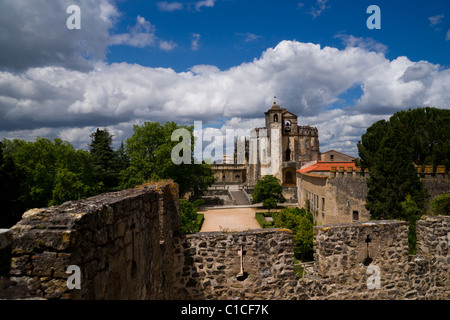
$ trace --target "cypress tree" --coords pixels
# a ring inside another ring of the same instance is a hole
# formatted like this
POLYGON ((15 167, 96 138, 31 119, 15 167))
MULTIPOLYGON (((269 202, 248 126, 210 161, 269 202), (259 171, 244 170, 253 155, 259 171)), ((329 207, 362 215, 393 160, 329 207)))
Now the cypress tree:
POLYGON ((94 167, 94 178, 97 183, 102 183, 103 185, 101 192, 116 191, 119 181, 118 179, 120 170, 119 165, 119 160, 116 152, 111 148, 112 140, 112 136, 107 129, 102 130, 97 127, 97 130, 90 135, 91 139, 91 142, 89 146, 91 156, 94 167))
POLYGON ((414 201, 419 209, 423 209, 427 195, 422 183, 419 178, 404 140, 396 127, 393 127, 385 132, 385 136, 382 140, 373 164, 370 169, 370 176, 367 183, 369 189, 367 197, 366 208, 370 211, 372 219, 394 219, 407 220, 407 215, 402 208, 401 203, 406 200, 407 194, 414 201))

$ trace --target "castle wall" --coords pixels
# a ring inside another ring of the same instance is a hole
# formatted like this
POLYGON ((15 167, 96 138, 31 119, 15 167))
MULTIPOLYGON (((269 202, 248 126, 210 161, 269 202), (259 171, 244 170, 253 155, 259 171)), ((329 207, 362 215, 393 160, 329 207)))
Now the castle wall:
POLYGON ((421 299, 450 299, 450 231, 450 216, 425 216, 417 222, 417 255, 410 264, 409 269, 409 283, 411 284, 413 292, 421 299))
MULTIPOLYGON (((310 199, 315 222, 320 225, 325 224, 350 223, 360 221, 368 221, 370 218, 370 213, 365 207, 368 188, 366 179, 370 176, 368 171, 363 176, 360 167, 353 171, 345 171, 342 167, 333 169, 329 172, 297 173, 298 203, 299 207, 305 207, 306 203, 306 199, 310 199), (325 211, 322 207, 323 196, 325 203, 325 211), (316 204, 313 200, 318 196, 316 200, 316 204), (354 219, 357 212, 357 219, 354 219)), ((433 198, 436 196, 450 191, 450 181, 446 172, 439 167, 435 172, 428 166, 425 174, 418 170, 422 182, 426 190, 430 196, 428 200, 427 207, 433 198)))
POLYGON ((334 221, 324 222, 324 224, 329 223, 349 223, 357 221, 368 221, 370 218, 370 212, 365 208, 366 198, 368 188, 364 177, 357 173, 345 173, 339 173, 334 177, 329 179, 328 182, 332 191, 333 189, 336 205, 336 209, 330 211, 339 213, 333 217, 334 221), (355 212, 357 216, 355 219, 355 212))
POLYGON ((11 228, 12 238, 11 251, 10 280, 14 282, 17 288, 26 287, 29 295, 50 299, 146 299, 167 298, 172 276, 173 243, 174 231, 178 230, 178 187, 174 185, 160 186, 156 185, 105 194, 79 201, 68 202, 56 207, 29 210, 23 216, 21 221, 11 228), (81 290, 68 290, 67 280, 71 274, 65 272, 71 264, 79 267, 81 276, 81 290))
POLYGON ((408 223, 399 221, 388 220, 382 221, 347 224, 327 225, 315 228, 315 260, 317 276, 325 280, 331 280, 332 284, 326 284, 324 292, 327 299, 402 299, 408 286, 408 223), (375 282, 378 277, 379 283, 375 282))
POLYGON ((243 184, 246 180, 246 170, 245 165, 231 164, 215 164, 212 168, 216 180, 215 184, 243 184))
POLYGON ((391 220, 314 226, 315 269, 302 278, 294 274, 293 235, 289 229, 264 229, 241 232, 218 232, 200 233, 184 236, 178 232, 178 189, 170 184, 151 186, 100 195, 92 198, 66 203, 58 207, 31 210, 25 213, 21 221, 8 232, 11 236, 0 237, 0 249, 6 254, 1 262, 0 297, 7 299, 37 297, 48 299, 229 299, 419 299, 450 299, 449 266, 450 216, 426 216, 417 222, 417 256, 408 256, 408 226, 406 222, 391 220), (68 265, 78 265, 81 270, 81 289, 67 289, 68 265))
POLYGON ((292 233, 285 229, 262 229, 233 233, 215 232, 199 233, 187 236, 178 243, 179 252, 175 259, 176 268, 175 273, 179 280, 175 282, 173 299, 212 299, 216 300, 229 299, 282 299, 289 285, 288 279, 293 277, 293 248, 292 233), (243 277, 238 277, 241 270, 241 260, 239 250, 243 250, 242 263, 243 277))
POLYGON ((298 205, 305 208, 307 198, 310 202, 311 213, 313 212, 314 221, 319 225, 325 224, 348 223, 356 221, 368 221, 371 216, 365 207, 365 198, 368 190, 365 179, 357 175, 342 172, 344 173, 339 173, 334 177, 329 177, 328 175, 300 174, 297 179, 297 185, 300 190, 298 191, 299 197, 298 205), (356 210, 357 214, 357 220, 355 220, 354 214, 356 210))

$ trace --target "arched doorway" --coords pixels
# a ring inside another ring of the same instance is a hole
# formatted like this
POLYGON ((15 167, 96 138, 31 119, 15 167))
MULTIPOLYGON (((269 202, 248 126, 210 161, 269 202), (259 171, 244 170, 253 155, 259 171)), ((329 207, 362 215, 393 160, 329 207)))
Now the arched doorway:
POLYGON ((294 186, 295 186, 296 182, 295 177, 296 177, 295 170, 294 168, 287 168, 283 169, 283 185, 294 186))

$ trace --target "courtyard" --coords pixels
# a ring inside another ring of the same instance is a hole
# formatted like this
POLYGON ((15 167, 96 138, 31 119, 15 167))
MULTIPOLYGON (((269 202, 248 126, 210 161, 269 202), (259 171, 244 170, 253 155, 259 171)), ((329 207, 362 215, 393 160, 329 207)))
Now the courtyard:
POLYGON ((261 208, 251 207, 237 207, 233 208, 212 208, 197 212, 203 214, 204 214, 204 221, 200 232, 223 231, 231 232, 232 231, 243 231, 256 229, 260 229, 261 227, 255 218, 255 212, 261 208))

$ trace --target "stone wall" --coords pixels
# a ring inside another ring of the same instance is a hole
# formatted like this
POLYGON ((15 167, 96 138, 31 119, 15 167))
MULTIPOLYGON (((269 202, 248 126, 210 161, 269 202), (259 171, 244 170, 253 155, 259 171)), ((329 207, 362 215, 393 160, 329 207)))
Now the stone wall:
POLYGON ((450 252, 449 248, 450 244, 450 216, 426 216, 417 222, 417 255, 410 264, 410 281, 412 288, 420 299, 450 299, 450 252))
POLYGON ((4 276, 9 274, 10 269, 11 251, 12 235, 9 229, 0 229, 0 276, 4 276))
POLYGON ((204 299, 209 300, 232 299, 247 300, 251 299, 264 300, 305 300, 392 299, 396 300, 411 299, 450 299, 448 239, 450 230, 450 217, 430 216, 423 219, 417 224, 419 254, 413 257, 409 256, 408 239, 408 223, 400 221, 390 220, 319 226, 314 228, 315 270, 302 278, 294 274, 293 263, 293 244, 291 231, 282 229, 265 229, 231 233, 214 232, 193 234, 178 240, 175 259, 176 271, 172 299, 204 299), (239 252, 243 248, 243 263, 244 277, 240 277, 240 257, 239 252))
POLYGON ((178 189, 176 185, 169 185, 142 186, 138 188, 105 194, 83 200, 65 203, 57 207, 30 210, 24 214, 21 221, 11 228, 12 240, 10 280, 17 286, 26 286, 30 291, 30 295, 50 299, 144 299, 167 298, 172 279, 173 239, 175 230, 178 230, 178 220, 177 203, 178 189), (67 283, 70 273, 65 273, 71 264, 80 267, 81 289, 68 290, 67 283))
POLYGON ((388 220, 384 221, 369 222, 335 225, 327 225, 315 228, 315 269, 317 275, 328 283, 324 291, 324 298, 331 299, 403 299, 405 292, 400 288, 407 288, 408 249, 408 223, 406 222, 388 220), (379 289, 376 283, 372 287, 372 280, 375 274, 379 275, 379 289))
MULTIPOLYGON (((314 215, 314 221, 320 225, 368 221, 370 218, 370 213, 365 207, 367 194, 368 190, 367 183, 370 173, 368 170, 364 171, 358 166, 355 171, 347 168, 347 172, 344 167, 332 168, 329 172, 297 173, 298 199, 298 205, 304 208, 306 199, 310 199, 314 215), (318 202, 314 205, 314 197, 318 197, 318 202), (324 198, 325 208, 322 208, 322 197, 324 198), (354 219, 354 213, 357 213, 358 220, 354 219)), ((418 166, 417 171, 425 189, 430 196, 426 204, 426 208, 429 209, 429 205, 432 199, 436 196, 450 191, 450 184, 449 173, 445 171, 445 166, 438 166, 434 171, 432 166, 425 166, 424 171, 418 166)))
POLYGON ((310 208, 314 215, 314 222, 320 225, 343 223, 348 223, 369 220, 370 216, 368 211, 365 207, 365 198, 368 190, 365 179, 359 175, 352 175, 352 173, 343 172, 331 177, 324 175, 303 173, 297 178, 299 203, 297 204, 301 207, 305 207, 307 198, 310 202, 310 208), (357 211, 357 220, 354 219, 353 212, 357 211))
POLYGON ((175 283, 173 299, 180 299, 283 299, 289 289, 290 283, 294 278, 293 269, 293 241, 291 231, 286 229, 263 229, 244 232, 229 233, 217 232, 197 233, 182 239, 177 246, 178 253, 175 258, 176 271, 175 276, 179 279, 175 283), (242 250, 242 261, 240 252, 242 250))
POLYGON ((7 232, 0 232, 0 298, 12 299, 23 298, 66 299, 244 299, 272 299, 450 299, 449 264, 450 216, 426 216, 417 222, 417 256, 408 256, 408 223, 392 220, 318 226, 314 227, 315 267, 305 277, 299 278, 294 272, 293 235, 289 229, 263 229, 229 233, 225 232, 198 233, 186 236, 178 233, 178 188, 170 183, 136 188, 67 203, 57 207, 30 210, 24 214, 21 221, 7 232), (73 264, 81 268, 81 289, 68 289, 66 269, 73 264))
POLYGON ((346 223, 355 222, 353 215, 354 210, 358 213, 358 220, 362 222, 370 220, 370 213, 365 207, 368 189, 366 181, 364 177, 356 173, 353 175, 350 173, 337 173, 336 177, 328 180, 330 186, 334 192, 337 210, 341 215, 337 220, 341 219, 340 223, 346 223))

